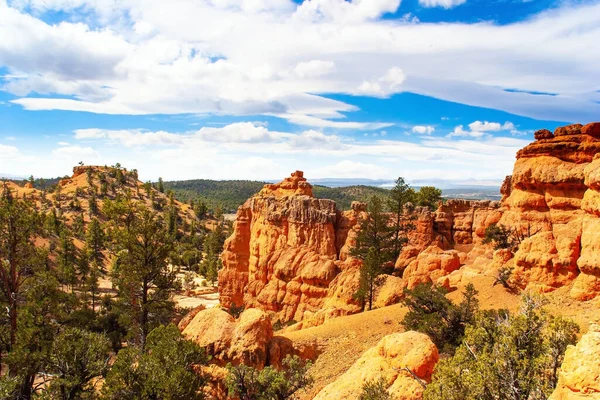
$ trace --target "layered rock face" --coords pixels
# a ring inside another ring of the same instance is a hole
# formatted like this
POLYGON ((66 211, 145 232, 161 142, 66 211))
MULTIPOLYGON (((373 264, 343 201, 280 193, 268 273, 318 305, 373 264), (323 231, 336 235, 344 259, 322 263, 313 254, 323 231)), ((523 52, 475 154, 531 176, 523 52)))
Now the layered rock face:
POLYGON ((595 296, 600 292, 598 262, 600 248, 598 244, 600 223, 598 209, 600 205, 599 181, 596 177, 600 174, 600 162, 597 155, 600 151, 600 123, 578 125, 557 128, 554 133, 544 130, 535 133, 536 141, 519 151, 510 183, 504 190, 503 205, 505 209, 499 224, 512 227, 522 240, 514 260, 516 281, 522 286, 536 287, 543 291, 566 285, 576 280, 571 294, 576 298, 584 300, 595 296))
POLYGON ((556 390, 549 399, 551 400, 573 400, 596 399, 600 399, 600 363, 598 356, 600 349, 600 325, 592 324, 589 330, 581 339, 576 346, 569 346, 565 354, 565 357, 559 373, 559 378, 556 390))
POLYGON ((365 352, 346 373, 320 391, 314 399, 319 400, 358 399, 365 383, 382 380, 391 398, 398 400, 417 400, 422 399, 424 388, 423 384, 429 382, 435 366, 439 359, 438 351, 427 335, 410 331, 386 336, 374 347, 365 352))
POLYGON ((345 243, 357 211, 342 214, 337 211, 335 203, 331 200, 317 199, 312 196, 312 188, 299 170, 280 183, 267 185, 255 196, 249 199, 238 211, 233 234, 226 242, 222 256, 223 268, 219 274, 220 303, 227 308, 232 305, 259 308, 276 314, 282 321, 301 320, 306 314, 319 311, 330 288, 330 284, 342 270, 339 265, 339 253, 345 243))

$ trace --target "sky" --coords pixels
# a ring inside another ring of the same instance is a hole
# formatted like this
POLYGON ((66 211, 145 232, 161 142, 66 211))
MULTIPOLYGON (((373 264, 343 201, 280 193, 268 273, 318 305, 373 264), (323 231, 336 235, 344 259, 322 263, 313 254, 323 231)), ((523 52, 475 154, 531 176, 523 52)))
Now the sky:
POLYGON ((511 172, 517 151, 532 141, 534 130, 600 120, 600 0, 209 0, 0 0, 0 175, 47 177, 69 175, 74 164, 112 165, 118 162, 130 169, 137 168, 142 180, 171 180, 200 178, 273 180, 283 178, 295 170, 304 170, 306 178, 348 178, 393 179, 401 175, 410 182, 432 179, 495 185, 511 172))

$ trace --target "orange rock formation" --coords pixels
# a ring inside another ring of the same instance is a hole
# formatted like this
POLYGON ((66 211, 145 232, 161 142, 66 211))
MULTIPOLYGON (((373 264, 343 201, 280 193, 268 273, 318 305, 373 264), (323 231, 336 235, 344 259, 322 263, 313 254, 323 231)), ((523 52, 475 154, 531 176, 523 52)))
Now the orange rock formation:
POLYGON ((410 331, 408 332, 391 334, 385 337, 374 347, 365 352, 346 373, 318 393, 314 400, 358 399, 364 384, 368 382, 375 382, 382 379, 391 398, 398 400, 417 400, 422 399, 424 387, 418 380, 428 383, 439 358, 438 351, 427 335, 410 331))
POLYGON ((224 267, 219 274, 220 303, 227 308, 233 305, 258 308, 277 314, 282 321, 301 320, 308 314, 317 312, 322 308, 332 282, 342 271, 339 261, 339 255, 357 212, 339 213, 333 201, 313 198, 311 185, 306 181, 301 171, 297 171, 280 183, 268 185, 239 208, 233 233, 225 244, 222 258, 224 267))
POLYGON ((600 398, 600 363, 598 359, 598 354, 600 351, 600 326, 592 324, 588 332, 583 336, 576 346, 569 346, 565 354, 565 358, 561 367, 558 384, 556 390, 548 400, 572 400, 595 399, 600 398))
MULTIPOLYGON (((451 287, 475 273, 492 274, 503 265, 514 267, 513 278, 516 285, 547 291, 566 285, 572 285, 571 294, 576 299, 585 300, 598 296, 600 289, 600 122, 583 126, 573 125, 559 128, 553 133, 546 130, 536 132, 535 141, 518 152, 513 175, 506 178, 501 190, 502 202, 449 200, 435 211, 419 208, 413 210, 415 230, 410 233, 409 242, 396 262, 395 277, 386 279, 375 304, 382 306, 399 301, 403 287, 413 288, 417 283, 430 282, 451 287), (494 252, 491 246, 482 244, 486 228, 495 223, 511 228, 522 241, 514 256, 508 251, 494 252)), ((226 308, 234 304, 263 309, 280 321, 304 320, 304 326, 318 325, 329 318, 360 311, 352 296, 357 286, 360 263, 348 256, 357 232, 359 219, 365 215, 365 204, 355 203, 350 211, 340 212, 333 201, 313 198, 311 186, 298 170, 280 183, 267 186, 239 208, 233 235, 226 242, 219 282, 222 303, 226 308)))

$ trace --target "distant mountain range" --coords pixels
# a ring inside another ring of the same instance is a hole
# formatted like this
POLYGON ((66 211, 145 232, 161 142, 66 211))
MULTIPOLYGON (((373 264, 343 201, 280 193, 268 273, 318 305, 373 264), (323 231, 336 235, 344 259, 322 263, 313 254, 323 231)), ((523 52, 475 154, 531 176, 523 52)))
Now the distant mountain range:
MULTIPOLYGON (((484 188, 492 190, 498 190, 503 182, 492 180, 477 180, 473 179, 461 181, 455 181, 439 179, 421 179, 419 180, 408 180, 407 182, 412 186, 418 188, 424 186, 433 186, 442 189, 471 188, 484 188)), ((367 186, 381 187, 386 188, 393 187, 394 181, 381 179, 377 180, 357 178, 323 178, 321 179, 310 179, 309 182, 319 185, 331 187, 341 187, 362 185, 367 186)), ((277 182, 275 180, 270 182, 277 182)))
POLYGON ((20 180, 27 179, 24 177, 6 173, 0 173, 0 179, 20 180))

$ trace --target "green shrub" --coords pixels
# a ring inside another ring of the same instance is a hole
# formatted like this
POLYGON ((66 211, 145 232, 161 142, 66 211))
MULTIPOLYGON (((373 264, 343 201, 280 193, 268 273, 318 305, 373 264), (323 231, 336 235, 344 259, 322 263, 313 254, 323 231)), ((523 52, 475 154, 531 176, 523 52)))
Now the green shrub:
POLYGON ((230 397, 237 397, 241 400, 278 400, 293 399, 298 391, 308 388, 313 384, 313 380, 308 373, 311 363, 302 361, 298 356, 288 356, 283 361, 281 371, 269 366, 260 371, 245 365, 233 366, 230 364, 226 365, 229 373, 225 381, 230 397))
POLYGON ((444 287, 427 284, 420 284, 411 290, 405 289, 403 303, 410 309, 401 322, 405 329, 426 333, 442 352, 453 353, 454 349, 461 343, 467 325, 473 322, 479 306, 477 298, 477 292, 472 284, 467 285, 463 294, 463 300, 459 305, 455 305, 445 297, 447 291, 444 287))

